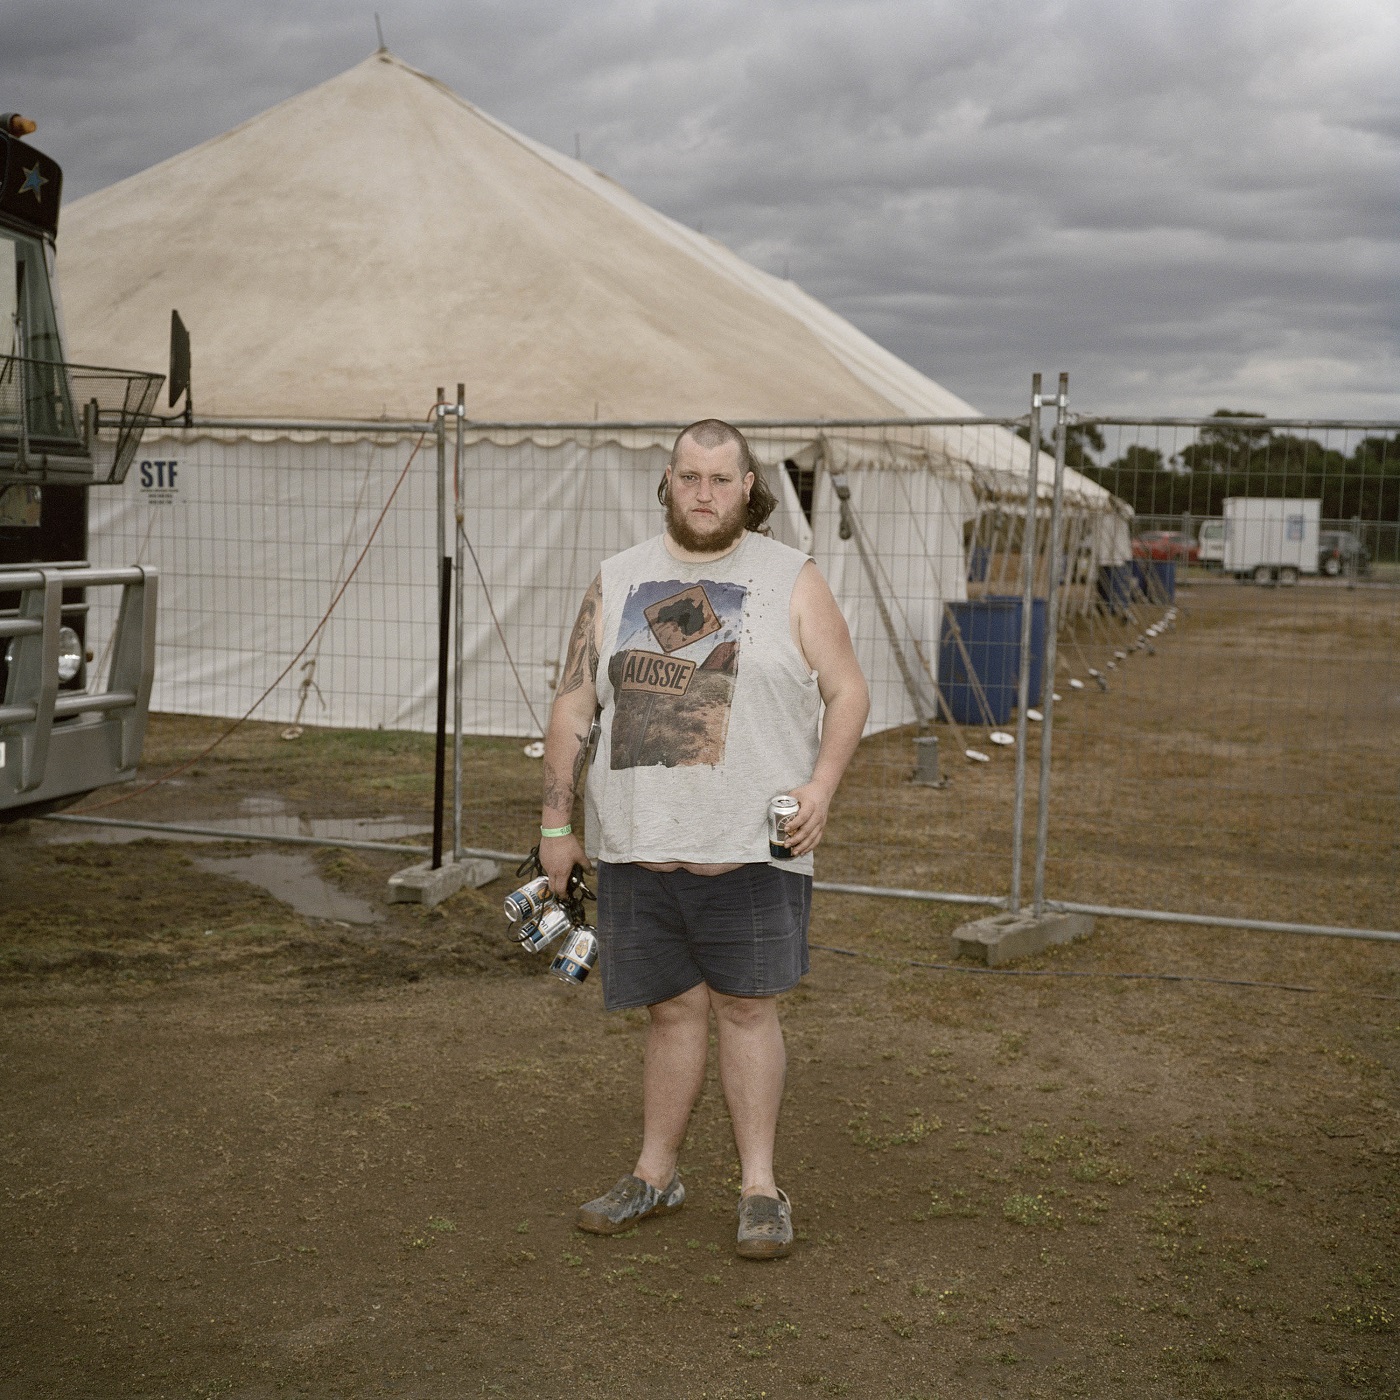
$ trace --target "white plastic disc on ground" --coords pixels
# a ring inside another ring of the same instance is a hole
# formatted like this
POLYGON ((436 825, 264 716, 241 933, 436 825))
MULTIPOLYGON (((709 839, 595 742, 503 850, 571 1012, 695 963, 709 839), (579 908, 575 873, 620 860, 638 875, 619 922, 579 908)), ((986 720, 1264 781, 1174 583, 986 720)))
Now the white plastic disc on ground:
POLYGON ((1056 702, 1061 701, 1063 697, 1058 693, 1052 693, 1052 699, 1056 702))
POLYGON ((523 748, 524 755, 532 759, 540 759, 544 756, 545 747, 544 742, 537 740, 526 744, 523 748))
POLYGON ((1127 653, 1122 650, 1115 650, 1114 655, 1117 660, 1127 660, 1127 653))
POLYGON ((965 757, 971 760, 984 763, 990 762, 990 756, 987 754, 972 748, 965 749, 965 757))
POLYGON ((1036 708, 1027 708, 1027 718, 1032 721, 1037 722, 1042 722, 1044 717, 1042 711, 1036 708))
MULTIPOLYGON (((1072 690, 1082 690, 1085 688, 1083 682, 1077 678, 1073 678, 1068 682, 1072 690)), ((1095 672, 1090 672, 1091 675, 1096 674, 1095 672)))
POLYGON ((991 731, 988 736, 990 742, 1001 746, 1009 746, 1014 745, 1015 741, 1014 736, 1003 731, 991 731))
POLYGON ((1091 667, 1088 671, 1089 676, 1096 678, 1100 676, 1100 672, 1096 669, 1091 667))

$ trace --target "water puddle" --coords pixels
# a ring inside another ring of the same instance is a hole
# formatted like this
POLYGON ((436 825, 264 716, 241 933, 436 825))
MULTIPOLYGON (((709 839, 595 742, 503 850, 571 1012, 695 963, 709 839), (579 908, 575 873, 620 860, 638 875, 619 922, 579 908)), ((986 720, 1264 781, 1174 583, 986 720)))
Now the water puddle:
MULTIPOLYGON (((334 840, 393 841, 408 837, 431 835, 431 819, 396 816, 353 818, 321 818, 287 812, 286 802, 278 796, 254 796, 241 799, 237 814, 177 819, 174 824, 210 827, 228 831, 232 838, 243 834, 268 837, 295 836, 334 840)), ((151 839, 209 843, 221 838, 141 829, 52 823, 43 835, 49 844, 95 843, 120 844, 151 839)))
POLYGON ((335 889, 324 880, 308 854, 260 851, 250 855, 233 857, 196 857, 193 862, 204 871, 243 880, 259 887, 306 917, 357 925, 371 925, 383 922, 383 915, 367 902, 335 889))
MULTIPOLYGON (((392 841, 431 833, 431 820, 405 817, 323 818, 288 812, 286 801, 275 795, 255 795, 241 799, 237 812, 176 821, 173 825, 195 825, 227 832, 226 838, 180 832, 69 823, 35 823, 47 844, 122 844, 151 839, 207 844, 244 835, 268 837, 298 836, 330 840, 392 841)), ((338 890, 323 879, 308 852, 267 850, 234 857, 197 857, 195 862, 201 869, 252 883, 307 917, 356 925, 371 925, 383 922, 383 915, 366 901, 338 890)), ((406 851, 405 864, 417 857, 406 851)))

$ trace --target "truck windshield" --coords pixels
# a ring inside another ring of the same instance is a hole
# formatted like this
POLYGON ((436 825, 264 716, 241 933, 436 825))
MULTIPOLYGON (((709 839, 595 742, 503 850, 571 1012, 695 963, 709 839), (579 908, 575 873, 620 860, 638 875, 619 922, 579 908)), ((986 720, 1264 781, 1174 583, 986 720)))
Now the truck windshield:
POLYGON ((44 250, 41 240, 0 227, 0 438, 70 441, 81 438, 80 426, 75 420, 44 250))

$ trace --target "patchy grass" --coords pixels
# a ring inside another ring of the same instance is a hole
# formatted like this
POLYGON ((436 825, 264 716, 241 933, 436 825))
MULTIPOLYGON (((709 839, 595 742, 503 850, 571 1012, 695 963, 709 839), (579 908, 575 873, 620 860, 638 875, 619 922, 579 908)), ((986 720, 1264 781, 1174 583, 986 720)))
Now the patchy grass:
MULTIPOLYGON (((267 1395, 760 1397, 1203 1396, 1304 1400, 1395 1395, 1400 1207, 1400 1001, 1400 963, 1390 946, 1101 921, 1093 937, 1033 960, 1034 977, 936 972, 961 909, 817 894, 812 940, 859 956, 812 952, 813 974, 785 1005, 789 1077, 777 1172, 795 1204, 798 1248, 772 1266, 735 1259, 735 1148, 712 1069, 682 1153, 686 1208, 604 1240, 572 1229, 573 1210, 633 1165, 644 1013, 602 1016, 595 985, 571 994, 504 939, 499 906, 511 876, 431 910, 383 902, 393 853, 326 851, 315 858, 324 879, 375 904, 384 922, 356 930, 303 918, 249 885, 205 874, 168 843, 47 845, 41 824, 0 836, 0 1050, 7 1378, 24 1395, 267 1395), (1315 988, 1128 980, 1141 971, 1315 988)), ((1376 775, 1395 772, 1396 728, 1370 720, 1397 662, 1318 610, 1311 633, 1264 627, 1266 600, 1199 593, 1182 628, 1114 674, 1112 692, 1067 712, 1063 831, 1080 891, 1262 911, 1385 922, 1395 909, 1394 798, 1376 802, 1376 775), (1319 738, 1336 751, 1325 773, 1360 797, 1325 812, 1293 802, 1299 764, 1316 774, 1319 738), (1245 662, 1281 682, 1276 704, 1223 699, 1245 662), (1362 654, 1333 709, 1312 677, 1350 649, 1362 654), (1320 649, 1299 683, 1298 639, 1320 649)), ((835 815, 827 872, 976 889, 1003 880, 1007 764, 957 771, 950 790, 907 785, 908 734, 864 744, 835 815)), ((432 746, 421 736, 318 733, 287 744, 273 726, 248 725, 190 775, 128 804, 134 815, 207 822, 268 794, 311 816, 423 814, 432 746)), ((512 849, 535 821, 539 769, 512 740, 469 744, 474 840, 512 849)), ((193 755, 221 724, 155 717, 149 766, 193 755)))

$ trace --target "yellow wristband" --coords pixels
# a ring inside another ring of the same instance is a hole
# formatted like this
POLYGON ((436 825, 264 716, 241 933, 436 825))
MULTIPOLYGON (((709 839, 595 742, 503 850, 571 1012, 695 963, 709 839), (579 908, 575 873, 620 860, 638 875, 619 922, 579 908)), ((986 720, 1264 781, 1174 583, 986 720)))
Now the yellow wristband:
POLYGON ((571 824, 566 824, 565 826, 557 828, 546 828, 542 826, 540 827, 541 836, 545 838, 555 838, 571 835, 573 829, 571 824))

